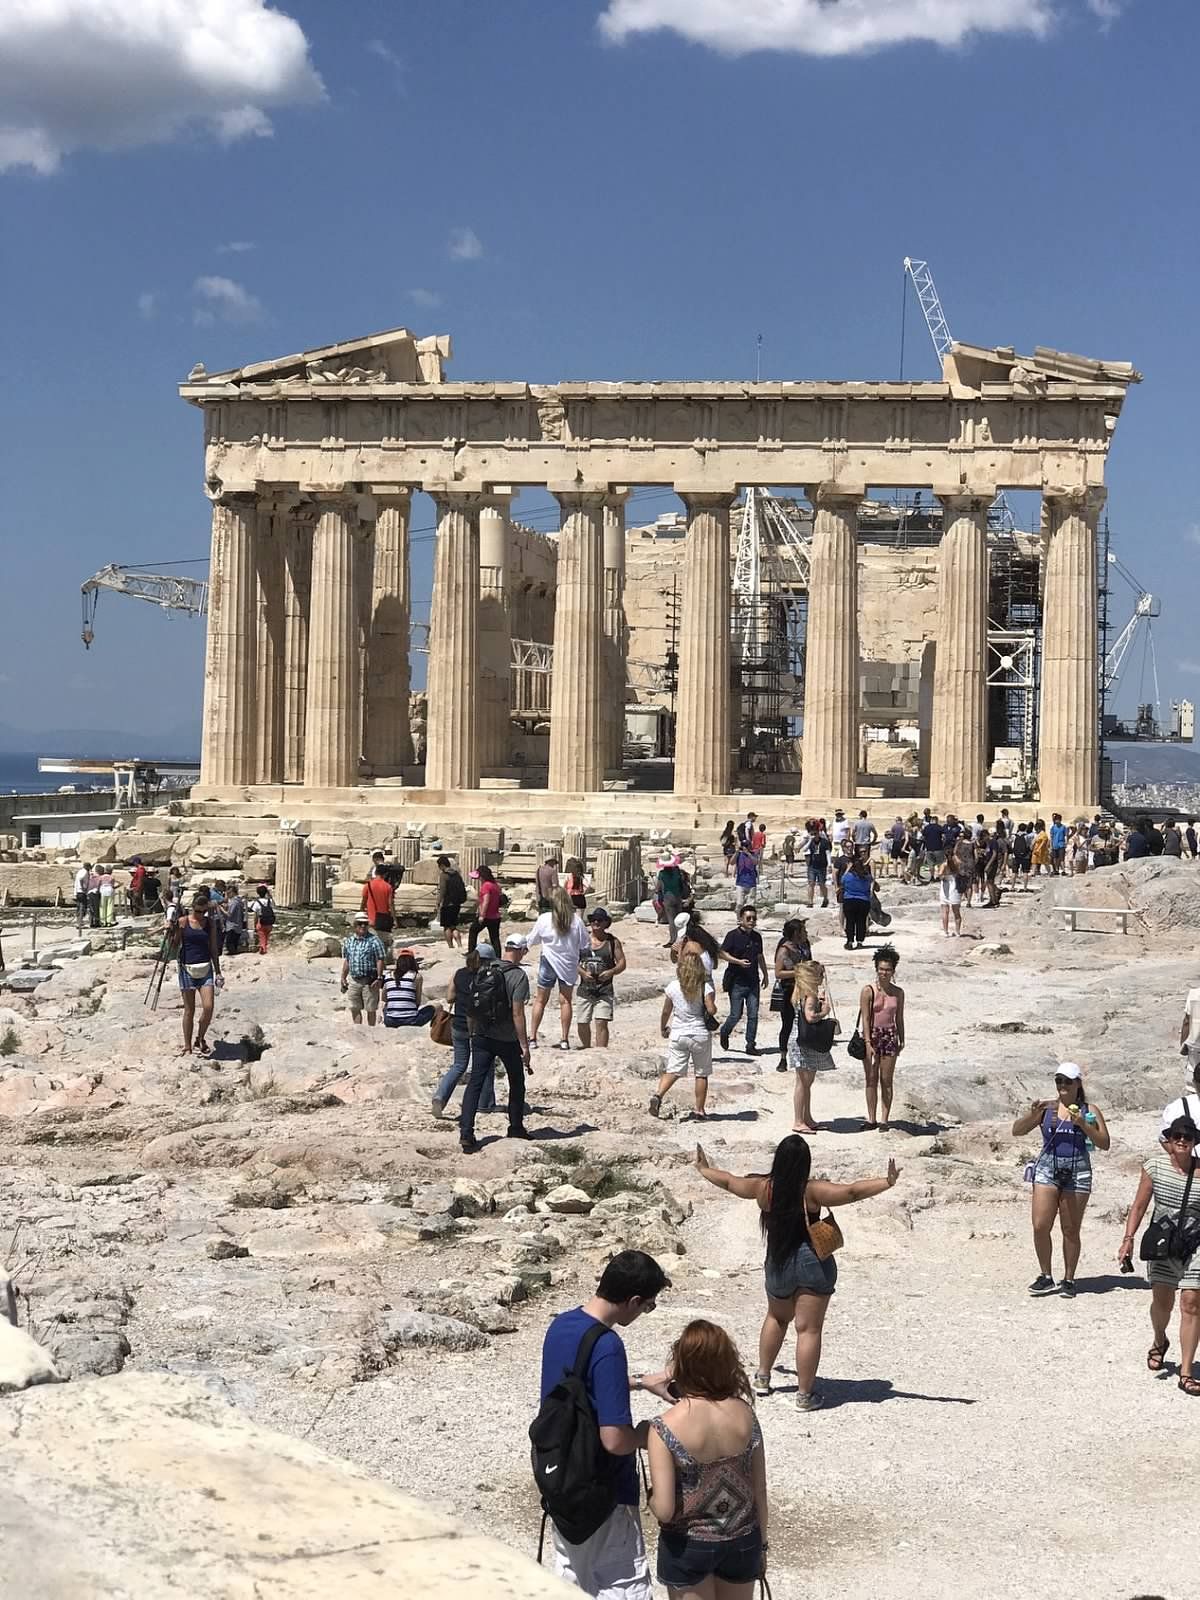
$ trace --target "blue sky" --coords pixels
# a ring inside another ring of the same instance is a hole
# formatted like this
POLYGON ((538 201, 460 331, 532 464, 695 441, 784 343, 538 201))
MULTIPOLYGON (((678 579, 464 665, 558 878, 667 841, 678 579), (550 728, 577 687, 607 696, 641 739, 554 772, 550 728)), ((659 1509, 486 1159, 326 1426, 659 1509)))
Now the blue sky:
MULTIPOLYGON (((751 377, 760 331, 765 377, 896 377, 904 255, 929 258, 956 336, 977 343, 1043 344, 1136 363, 1147 380, 1131 392, 1109 461, 1110 517, 1118 553, 1165 604, 1156 632, 1163 699, 1200 692, 1200 644, 1195 635, 1200 508, 1192 481, 1198 341, 1195 305, 1197 131, 1194 84, 1200 14, 1192 0, 842 0, 843 10, 808 0, 614 0, 603 32, 604 0, 291 2, 275 17, 253 0, 169 0, 214 22, 219 62, 202 81, 162 36, 142 53, 95 30, 96 0, 68 0, 72 33, 0 18, 0 283, 6 316, 4 585, 0 589, 0 724, 143 729, 150 737, 197 724, 201 689, 202 627, 129 600, 103 599, 91 653, 78 643, 78 583, 106 561, 164 563, 207 553, 199 415, 173 392, 196 359, 214 370, 400 323, 455 337, 452 377, 538 380, 751 377), (868 38, 916 13, 945 16, 944 38, 966 12, 995 24, 947 49, 926 38, 848 53, 834 26, 857 20, 868 38), (721 51, 767 14, 791 16, 791 31, 743 54, 721 51)), ((932 350, 910 302, 905 375, 935 376, 932 350)), ((428 602, 431 547, 414 546, 416 598, 428 602)), ((1140 651, 1120 703, 1136 699, 1140 651)), ((1132 611, 1132 592, 1117 587, 1114 612, 1132 611)))

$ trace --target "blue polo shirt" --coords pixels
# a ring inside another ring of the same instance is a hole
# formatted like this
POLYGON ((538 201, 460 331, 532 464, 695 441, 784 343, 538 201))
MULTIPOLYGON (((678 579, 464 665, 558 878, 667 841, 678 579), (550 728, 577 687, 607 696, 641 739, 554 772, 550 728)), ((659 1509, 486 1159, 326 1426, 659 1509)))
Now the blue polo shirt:
MULTIPOLYGON (((591 1353, 585 1383, 599 1426, 632 1425, 627 1357, 623 1342, 617 1333, 610 1329, 598 1339, 591 1353)), ((583 1336, 597 1323, 581 1306, 554 1317, 545 1336, 542 1355, 541 1396, 542 1400, 574 1366, 583 1336)), ((639 1489, 635 1454, 611 1457, 618 1504, 635 1506, 639 1505, 639 1489)))
POLYGON ((1062 823, 1052 823, 1049 829, 1051 848, 1056 850, 1065 848, 1068 832, 1066 825, 1062 823))
POLYGON ((944 846, 944 839, 943 830, 940 824, 934 822, 930 822, 923 825, 921 831, 923 845, 926 851, 933 852, 942 850, 944 846))

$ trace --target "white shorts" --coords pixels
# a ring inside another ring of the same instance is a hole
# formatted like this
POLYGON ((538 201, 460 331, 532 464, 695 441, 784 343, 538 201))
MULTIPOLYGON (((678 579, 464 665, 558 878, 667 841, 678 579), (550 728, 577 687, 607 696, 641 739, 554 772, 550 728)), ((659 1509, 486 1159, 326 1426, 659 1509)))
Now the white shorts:
POLYGON ((707 1034, 703 1039, 685 1037, 668 1039, 665 1068, 666 1073, 686 1075, 690 1065, 695 1078, 711 1076, 712 1060, 712 1034, 707 1034))
POLYGON ((953 878, 940 880, 939 903, 943 906, 955 907, 961 905, 961 895, 957 885, 953 878))
POLYGON ((652 1584, 638 1512, 636 1507, 621 1505, 616 1507, 597 1532, 581 1545, 568 1544, 557 1529, 553 1529, 554 1568, 556 1575, 596 1600, 653 1600, 652 1584))

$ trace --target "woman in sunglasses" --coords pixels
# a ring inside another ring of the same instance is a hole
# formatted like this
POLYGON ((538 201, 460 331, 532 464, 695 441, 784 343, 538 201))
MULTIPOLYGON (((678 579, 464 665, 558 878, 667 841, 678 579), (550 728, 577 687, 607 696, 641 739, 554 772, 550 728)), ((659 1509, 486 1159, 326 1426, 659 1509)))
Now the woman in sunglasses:
MULTIPOLYGON (((1131 1270, 1134 1239, 1148 1205, 1153 1201, 1152 1225, 1165 1218, 1182 1225, 1182 1232, 1200 1240, 1200 1166, 1192 1153, 1200 1138, 1200 1130, 1190 1116, 1176 1116, 1160 1135, 1161 1147, 1145 1163, 1117 1255, 1125 1270, 1131 1270)), ((1200 1331, 1200 1247, 1181 1258, 1170 1257, 1149 1261, 1147 1275, 1152 1287, 1150 1314, 1154 1340, 1147 1355, 1147 1369, 1157 1373, 1163 1369, 1169 1344, 1168 1329, 1178 1290, 1180 1297, 1180 1356, 1178 1388, 1190 1397, 1200 1396, 1200 1381, 1193 1368, 1200 1331)))
POLYGON ((1080 1067, 1072 1063, 1061 1063, 1055 1073, 1056 1101, 1038 1100, 1012 1124, 1013 1137, 1021 1138, 1039 1126, 1043 1142, 1040 1154, 1026 1169, 1026 1180, 1032 1183, 1031 1219, 1039 1272, 1028 1291, 1038 1296, 1054 1292, 1056 1286, 1052 1271, 1052 1229, 1057 1217, 1062 1238, 1064 1269, 1059 1291, 1064 1298, 1076 1295, 1075 1276, 1081 1249, 1081 1225, 1092 1187, 1091 1146, 1107 1151, 1111 1140, 1102 1112, 1086 1100, 1080 1067))

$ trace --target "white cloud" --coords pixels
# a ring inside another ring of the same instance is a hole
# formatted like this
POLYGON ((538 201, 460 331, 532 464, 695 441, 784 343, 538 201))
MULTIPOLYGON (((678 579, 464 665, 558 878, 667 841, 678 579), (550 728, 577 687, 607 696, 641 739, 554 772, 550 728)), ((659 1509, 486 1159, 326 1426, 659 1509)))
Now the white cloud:
POLYGON ((227 277, 215 275, 197 277, 193 286, 193 291, 199 302, 193 313, 193 321, 199 326, 210 326, 219 321, 230 323, 247 323, 260 320, 263 309, 259 300, 242 285, 227 277))
POLYGON ((159 298, 155 291, 145 290, 140 293, 137 298, 137 307, 140 317, 144 320, 151 320, 157 315, 159 298))
POLYGON ((216 254, 240 254, 252 251, 257 248, 254 241, 234 240, 216 246, 216 254))
POLYGON ((54 172, 68 153, 85 148, 116 150, 165 141, 198 126, 225 142, 272 132, 267 109, 321 100, 325 89, 309 59, 307 39, 296 21, 256 0, 18 0, 0 6, 0 171, 22 168, 44 175, 54 172))
POLYGON ((485 252, 481 241, 473 229, 466 227, 451 230, 448 242, 448 253, 451 260, 467 261, 480 259, 485 252))
POLYGON ((407 297, 417 306, 424 309, 432 309, 440 306, 442 302, 440 294, 427 288, 416 287, 406 290, 407 297))
POLYGON ((1200 661, 1187 658, 1176 660, 1176 669, 1183 673, 1193 675, 1200 675, 1200 661))
MULTIPOLYGON (((603 35, 617 43, 643 31, 670 30, 689 40, 734 56, 758 50, 788 51, 817 56, 852 55, 908 42, 925 42, 947 47, 959 46, 976 33, 1024 33, 1039 38, 1047 35, 1056 19, 1058 0, 610 0, 598 21, 603 35)), ((1090 10, 1102 16, 1114 6, 1114 0, 1085 0, 1090 10)))
POLYGON ((1200 524, 1194 524, 1186 531, 1186 538, 1194 544, 1200 546, 1200 524))
POLYGON ((397 87, 402 87, 406 71, 405 59, 395 51, 381 38, 371 38, 367 44, 367 51, 391 67, 397 87))

